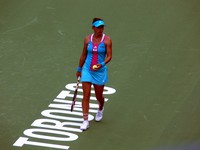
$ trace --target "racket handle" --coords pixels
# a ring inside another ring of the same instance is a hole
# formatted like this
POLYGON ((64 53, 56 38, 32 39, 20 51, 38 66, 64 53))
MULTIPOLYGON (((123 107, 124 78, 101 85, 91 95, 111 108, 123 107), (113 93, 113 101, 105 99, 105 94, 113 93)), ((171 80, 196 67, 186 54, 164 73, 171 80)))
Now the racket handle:
POLYGON ((78 82, 80 80, 80 76, 78 76, 78 82))

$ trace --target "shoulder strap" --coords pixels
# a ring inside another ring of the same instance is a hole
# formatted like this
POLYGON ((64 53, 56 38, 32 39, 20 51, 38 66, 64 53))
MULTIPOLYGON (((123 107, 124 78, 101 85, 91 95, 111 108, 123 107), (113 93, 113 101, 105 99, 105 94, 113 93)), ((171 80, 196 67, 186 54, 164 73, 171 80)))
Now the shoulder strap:
POLYGON ((105 38, 105 34, 103 34, 101 41, 102 42, 103 42, 105 38))
POLYGON ((91 43, 94 35, 95 34, 91 34, 90 37, 90 38, 91 43))
MULTIPOLYGON (((103 34, 102 38, 100 42, 100 43, 104 41, 105 37, 105 34, 103 34)), ((90 37, 90 38, 91 43, 94 35, 95 34, 91 34, 90 37)))

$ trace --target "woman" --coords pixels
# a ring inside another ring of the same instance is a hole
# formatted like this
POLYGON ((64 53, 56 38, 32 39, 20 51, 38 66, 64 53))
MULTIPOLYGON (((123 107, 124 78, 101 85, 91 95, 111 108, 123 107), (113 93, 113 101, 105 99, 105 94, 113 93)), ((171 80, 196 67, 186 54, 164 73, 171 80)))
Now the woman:
POLYGON ((81 80, 82 84, 83 92, 82 106, 83 116, 84 121, 80 128, 81 130, 85 130, 89 128, 88 114, 89 112, 89 104, 91 89, 91 85, 95 86, 94 87, 96 99, 97 99, 99 104, 99 108, 95 118, 96 121, 101 121, 103 117, 104 104, 104 100, 103 93, 105 83, 108 81, 106 64, 111 60, 112 56, 112 39, 103 33, 104 29, 104 22, 102 19, 98 18, 94 18, 92 24, 92 28, 94 32, 94 33, 88 36, 84 39, 84 44, 82 53, 80 58, 79 65, 77 69, 77 74, 76 72, 77 77, 81 76, 81 80))

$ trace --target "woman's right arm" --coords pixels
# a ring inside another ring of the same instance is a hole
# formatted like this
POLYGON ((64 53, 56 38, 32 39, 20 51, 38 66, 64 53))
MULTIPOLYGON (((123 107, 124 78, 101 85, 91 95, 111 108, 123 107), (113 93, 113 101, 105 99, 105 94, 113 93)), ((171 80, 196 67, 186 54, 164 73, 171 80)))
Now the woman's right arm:
POLYGON ((77 77, 80 76, 81 76, 81 71, 85 61, 87 54, 87 48, 88 38, 87 36, 84 40, 84 44, 83 48, 82 53, 79 60, 79 65, 77 69, 77 74, 76 72, 77 77))

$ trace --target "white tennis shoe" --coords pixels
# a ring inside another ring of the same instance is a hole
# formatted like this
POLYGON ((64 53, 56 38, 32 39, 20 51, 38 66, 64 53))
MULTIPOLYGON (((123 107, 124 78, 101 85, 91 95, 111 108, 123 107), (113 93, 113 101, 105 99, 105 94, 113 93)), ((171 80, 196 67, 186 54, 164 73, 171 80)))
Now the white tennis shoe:
POLYGON ((81 126, 80 125, 80 130, 83 130, 84 131, 88 129, 89 127, 89 121, 88 120, 84 120, 81 126))
POLYGON ((97 115, 96 113, 95 119, 97 122, 101 121, 103 117, 103 115, 104 107, 102 110, 98 110, 97 115))

